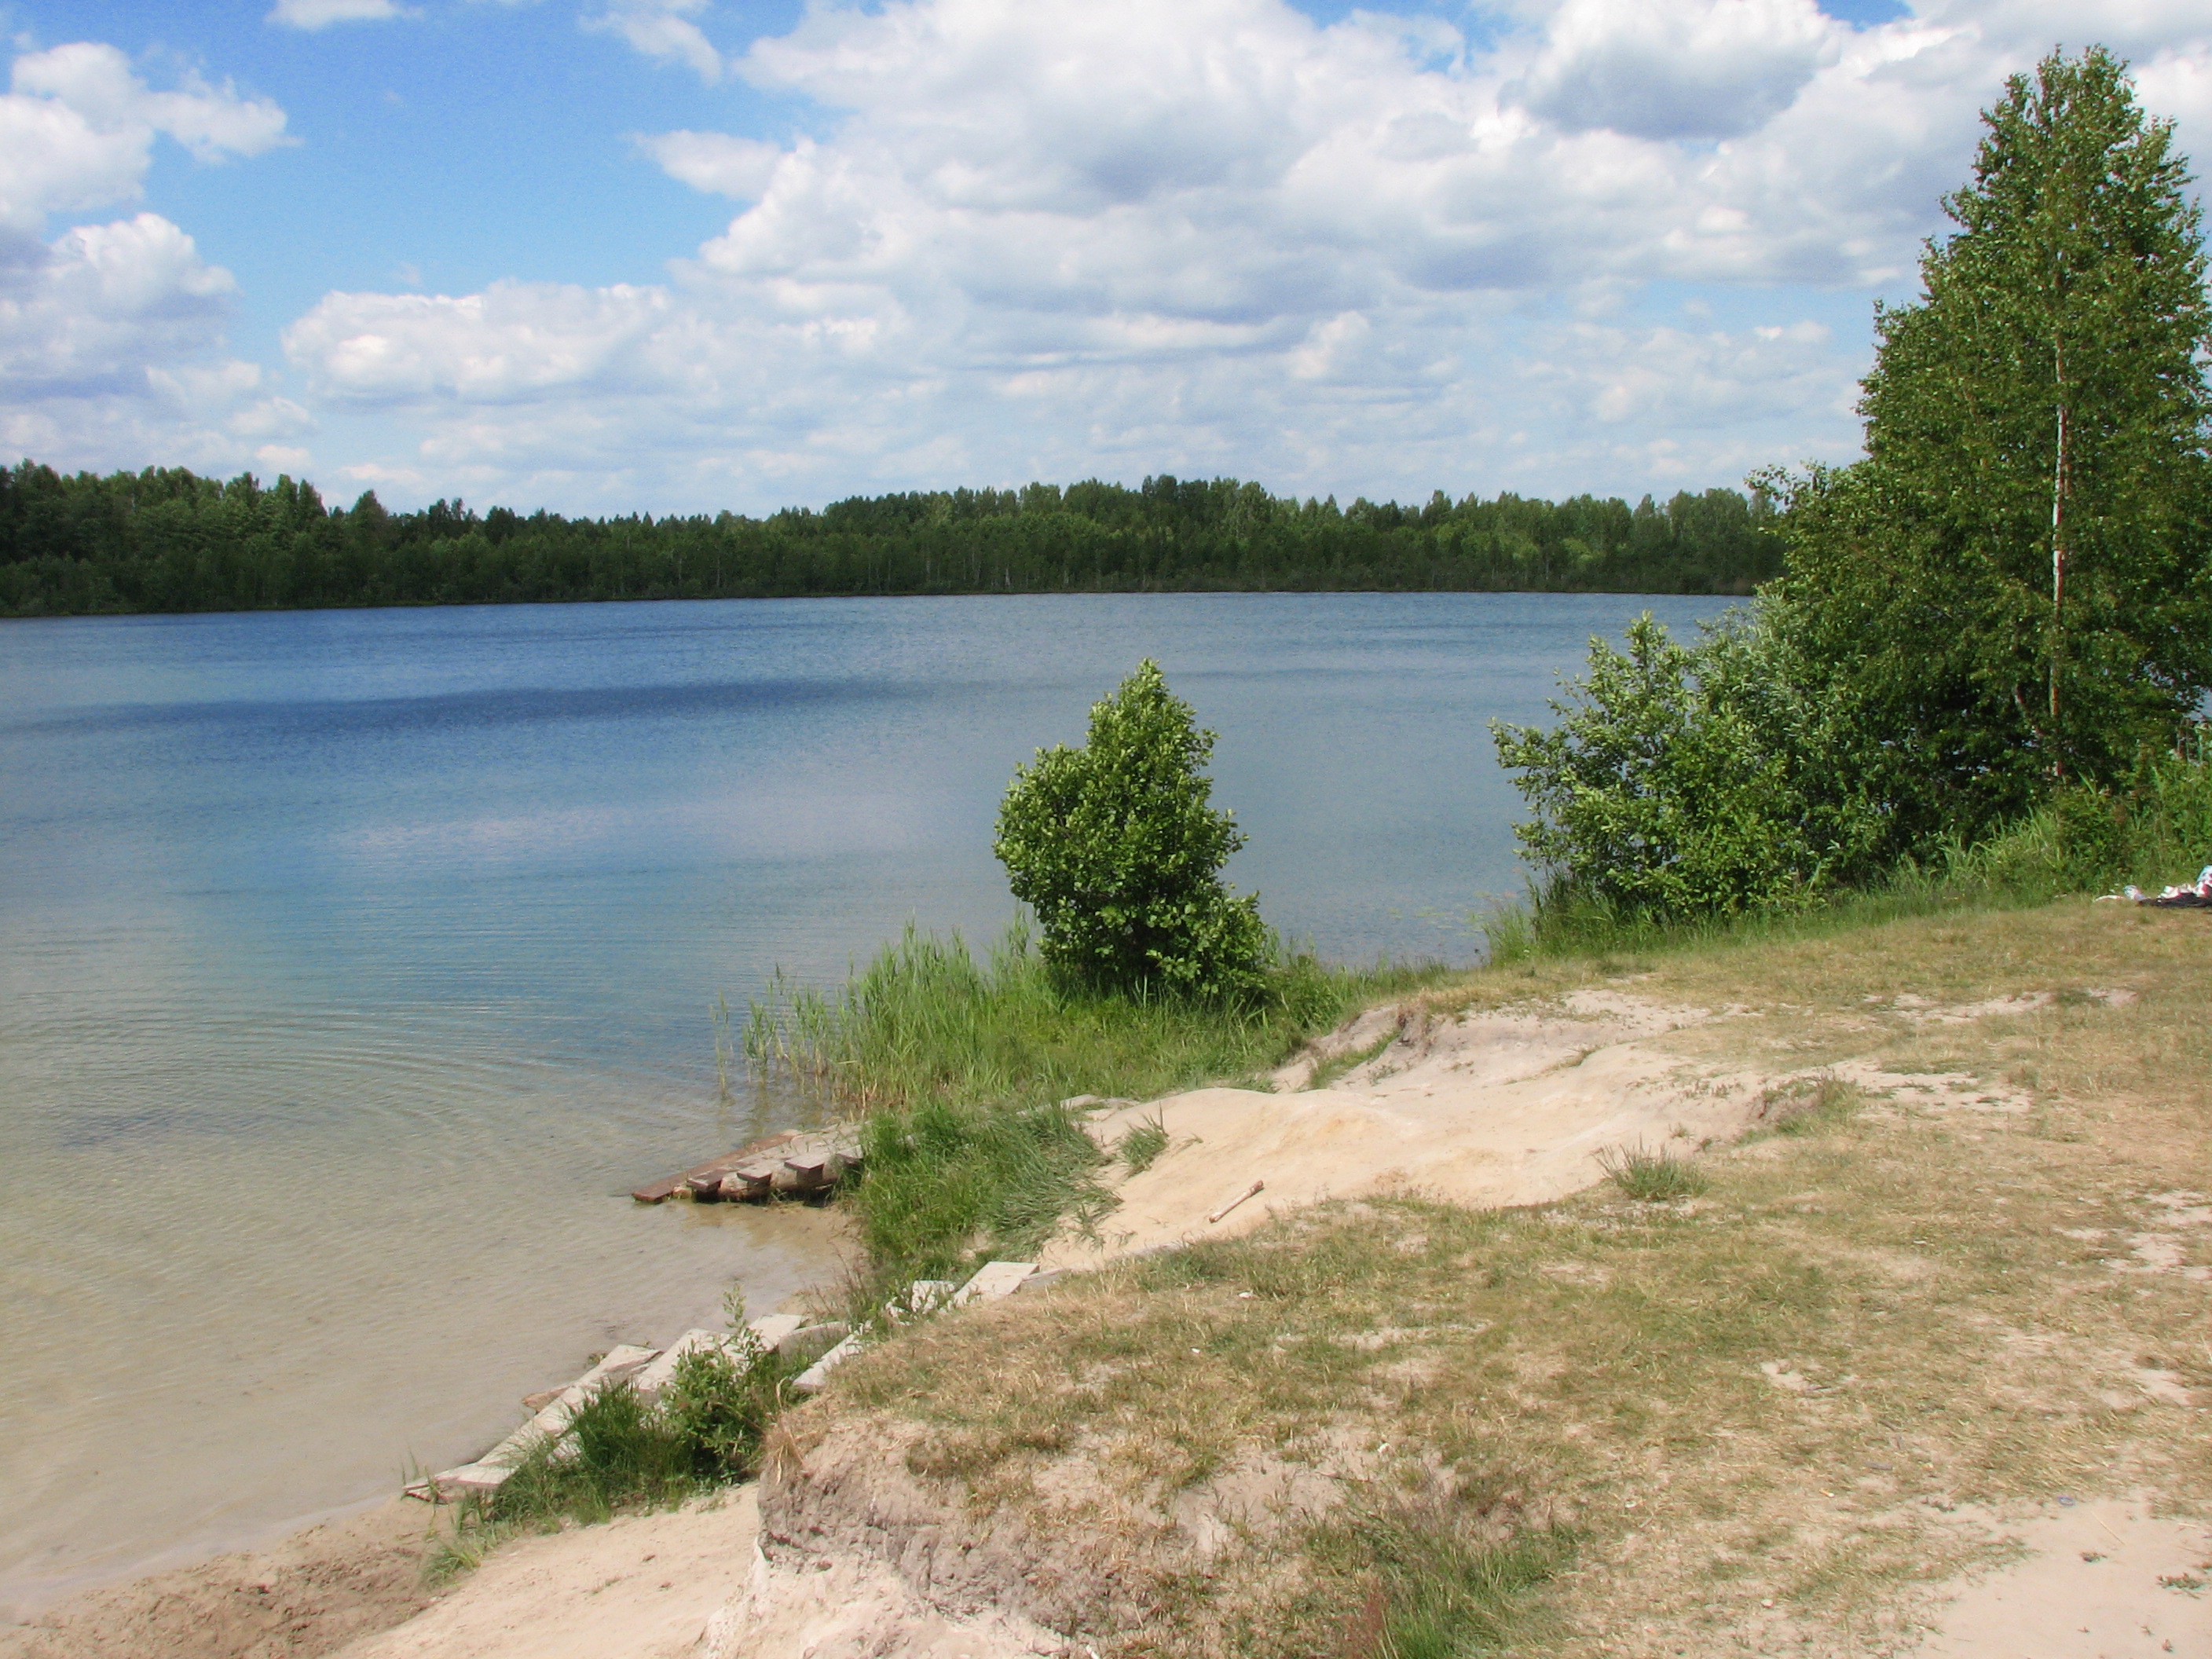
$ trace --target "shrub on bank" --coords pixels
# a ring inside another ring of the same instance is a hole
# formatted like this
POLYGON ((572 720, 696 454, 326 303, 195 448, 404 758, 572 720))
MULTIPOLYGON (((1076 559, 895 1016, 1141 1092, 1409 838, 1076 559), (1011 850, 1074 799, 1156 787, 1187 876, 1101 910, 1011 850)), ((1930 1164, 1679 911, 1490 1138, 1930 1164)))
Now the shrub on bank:
POLYGON ((1175 994, 1237 999, 1264 988, 1273 951, 1255 896, 1233 895, 1220 880, 1220 870, 1245 839, 1229 812, 1212 808, 1206 769, 1216 735, 1197 726, 1190 706, 1171 694, 1158 664, 1148 659, 1091 711, 1085 744, 1040 750, 1030 764, 1018 769, 1000 809, 994 851, 1007 869, 1013 896, 1033 909, 1041 929, 1042 958, 1056 969, 1109 988, 1149 988, 1175 994))

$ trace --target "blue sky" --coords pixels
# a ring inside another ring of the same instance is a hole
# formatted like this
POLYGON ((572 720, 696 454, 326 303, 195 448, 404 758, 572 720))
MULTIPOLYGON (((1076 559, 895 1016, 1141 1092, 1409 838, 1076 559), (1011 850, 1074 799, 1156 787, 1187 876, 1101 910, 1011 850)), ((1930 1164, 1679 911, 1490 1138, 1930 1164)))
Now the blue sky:
MULTIPOLYGON (((853 6, 646 0, 306 0, 134 4, 0 4, 14 65, 0 123, 0 449, 74 468, 163 465, 308 475, 341 500, 372 486, 395 506, 443 495, 582 511, 759 509, 889 489, 1176 471, 1341 496, 1705 488, 1771 462, 1849 458, 1873 300, 1911 295, 1914 251, 1970 160, 1977 109, 2054 43, 2080 44, 2081 7, 1959 0, 1910 8, 1877 0, 1567 0, 1384 9, 1232 0, 909 0, 853 6)), ((2196 0, 2139 0, 2097 21, 2191 150, 2212 149, 2212 23, 2196 0)))

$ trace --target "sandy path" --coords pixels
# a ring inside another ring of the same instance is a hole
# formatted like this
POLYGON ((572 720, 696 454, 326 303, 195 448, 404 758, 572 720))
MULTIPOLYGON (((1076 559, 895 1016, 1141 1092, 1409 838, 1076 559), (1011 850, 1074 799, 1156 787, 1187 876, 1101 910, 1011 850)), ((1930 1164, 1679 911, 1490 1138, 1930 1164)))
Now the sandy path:
POLYGON ((421 1578, 428 1513, 416 1502, 397 1498, 363 1512, 303 1530, 267 1551, 233 1553, 138 1580, 94 1589, 49 1610, 31 1624, 0 1632, 0 1659, 319 1659, 359 1634, 395 1626, 432 1600, 421 1578))
POLYGON ((363 1638, 339 1650, 334 1659, 670 1659, 695 1652, 711 1616, 744 1591, 751 1571, 758 1516, 754 1489, 748 1486, 708 1502, 508 1544, 434 1607, 399 1627, 363 1638))

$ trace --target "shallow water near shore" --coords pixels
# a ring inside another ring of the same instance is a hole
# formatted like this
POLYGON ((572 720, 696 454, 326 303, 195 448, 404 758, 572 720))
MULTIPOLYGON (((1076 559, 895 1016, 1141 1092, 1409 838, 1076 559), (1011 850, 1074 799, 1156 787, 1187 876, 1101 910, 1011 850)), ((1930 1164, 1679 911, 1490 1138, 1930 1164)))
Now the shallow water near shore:
POLYGON ((1644 608, 1683 628, 1723 602, 1606 595, 1143 596, 702 603, 83 619, 0 623, 0 1617, 19 1616, 69 1588, 250 1542, 393 1490, 407 1469, 459 1462, 513 1425, 519 1395, 567 1379, 595 1351, 714 1321, 732 1279, 765 1310, 834 1259, 833 1217, 817 1210, 633 1206, 626 1190, 789 1120, 790 1103, 717 1091, 710 1008, 721 992, 738 1008, 775 965, 828 982, 908 921, 988 936, 1011 915, 989 830, 1007 775, 1041 744, 1079 740, 1088 705, 1148 653, 1219 735, 1216 793, 1253 837, 1231 871, 1277 926, 1339 959, 1474 955, 1469 913, 1520 886, 1509 829, 1518 803, 1492 759, 1485 719, 1540 720, 1557 674, 1644 608))

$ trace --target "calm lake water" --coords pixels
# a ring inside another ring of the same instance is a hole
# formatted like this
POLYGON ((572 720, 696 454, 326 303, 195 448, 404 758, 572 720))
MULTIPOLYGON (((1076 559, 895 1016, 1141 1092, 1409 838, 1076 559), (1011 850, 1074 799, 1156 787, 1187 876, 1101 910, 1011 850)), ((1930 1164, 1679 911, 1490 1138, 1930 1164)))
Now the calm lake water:
POLYGON ((1337 958, 1473 955, 1470 912, 1521 885, 1508 828, 1518 802, 1492 759, 1485 719, 1539 720, 1556 676, 1644 607, 1684 628, 1720 602, 1596 596, 1216 595, 694 603, 69 620, 0 623, 0 1618, 79 1583, 245 1544, 392 1491, 407 1468, 458 1462, 513 1425, 518 1395, 574 1375, 590 1352, 711 1322, 731 1279, 763 1310, 799 1287, 830 1243, 819 1213, 631 1205, 626 1190, 773 1126, 773 1103, 717 1104, 710 1007, 720 992, 740 1006, 775 965, 827 981, 908 921, 988 935, 1012 915, 989 830, 1011 769, 1042 744, 1080 740, 1087 707, 1146 654, 1219 734, 1216 794, 1252 836, 1231 872, 1277 925, 1337 958))

